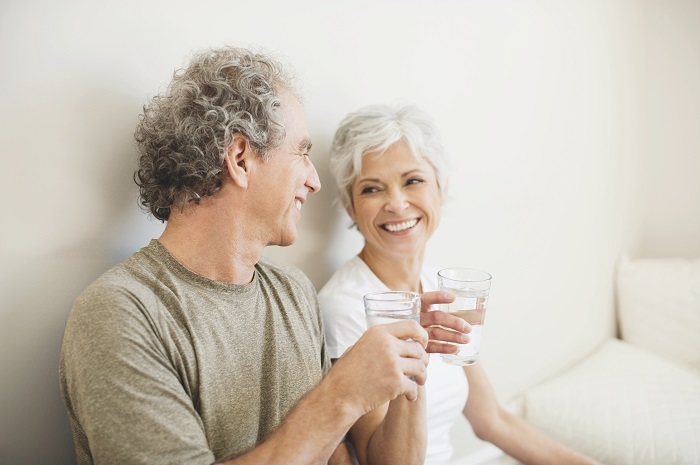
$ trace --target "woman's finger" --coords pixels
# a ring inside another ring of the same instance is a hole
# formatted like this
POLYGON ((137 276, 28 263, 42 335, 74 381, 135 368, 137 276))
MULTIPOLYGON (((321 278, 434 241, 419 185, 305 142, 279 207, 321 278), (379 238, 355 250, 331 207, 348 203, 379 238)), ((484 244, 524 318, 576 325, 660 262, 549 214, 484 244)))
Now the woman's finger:
POLYGON ((454 344, 444 343, 437 341, 430 341, 426 349, 427 353, 446 354, 457 354, 459 351, 459 347, 454 344))
POLYGON ((429 291, 431 292, 426 292, 421 295, 421 311, 424 312, 431 311, 431 306, 438 304, 447 304, 451 303, 455 300, 455 296, 449 292, 441 291, 429 291))
POLYGON ((437 325, 457 331, 461 333, 467 333, 471 332, 471 325, 461 318, 453 314, 441 311, 433 311, 429 312, 421 313, 420 318, 421 326, 425 327, 437 325))
POLYGON ((430 341, 448 342, 450 343, 465 344, 470 341, 470 337, 466 334, 459 332, 454 331, 437 326, 436 326, 426 328, 430 341))

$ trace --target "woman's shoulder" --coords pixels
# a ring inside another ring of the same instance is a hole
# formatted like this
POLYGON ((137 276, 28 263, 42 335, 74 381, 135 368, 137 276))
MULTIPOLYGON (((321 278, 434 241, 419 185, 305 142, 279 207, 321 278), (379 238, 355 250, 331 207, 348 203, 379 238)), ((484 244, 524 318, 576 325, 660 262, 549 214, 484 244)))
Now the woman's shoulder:
POLYGON ((423 287, 424 292, 437 290, 438 286, 437 273, 442 267, 433 264, 425 263, 421 271, 421 280, 423 287))
POLYGON ((333 295, 339 292, 344 292, 359 293, 368 288, 372 288, 372 279, 374 276, 365 263, 357 255, 338 268, 319 292, 319 297, 324 296, 333 295))

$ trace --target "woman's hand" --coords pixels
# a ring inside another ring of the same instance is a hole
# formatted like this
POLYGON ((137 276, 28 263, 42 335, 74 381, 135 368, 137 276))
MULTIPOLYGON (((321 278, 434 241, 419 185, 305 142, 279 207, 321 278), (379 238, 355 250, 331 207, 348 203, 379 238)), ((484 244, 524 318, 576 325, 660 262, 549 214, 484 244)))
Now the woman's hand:
POLYGON ((421 298, 421 307, 420 324, 428 331, 429 342, 425 350, 429 353, 441 353, 452 354, 457 353, 459 349, 456 344, 464 344, 470 341, 468 334, 471 330, 471 326, 465 320, 454 315, 440 310, 433 309, 433 306, 439 304, 449 304, 455 300, 455 296, 447 292, 440 291, 424 292, 421 298))

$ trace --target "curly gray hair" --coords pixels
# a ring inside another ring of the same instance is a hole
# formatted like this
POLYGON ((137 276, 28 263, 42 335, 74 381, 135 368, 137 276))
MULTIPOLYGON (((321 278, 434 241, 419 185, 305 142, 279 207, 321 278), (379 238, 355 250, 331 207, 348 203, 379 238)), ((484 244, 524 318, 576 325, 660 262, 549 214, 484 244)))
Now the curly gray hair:
POLYGON ((285 129, 281 123, 279 92, 287 90, 301 100, 292 83, 292 77, 280 63, 266 55, 235 47, 224 47, 197 52, 190 60, 188 66, 175 72, 166 92, 153 98, 144 107, 135 132, 139 155, 139 165, 133 177, 140 190, 140 204, 161 221, 168 221, 172 207, 185 205, 189 201, 199 202, 202 197, 214 194, 221 186, 220 174, 224 165, 224 157, 235 133, 242 133, 260 158, 267 159, 270 151, 284 143, 285 129))
POLYGON ((442 198, 445 199, 447 188, 447 158, 441 142, 439 133, 432 119, 424 112, 413 104, 398 104, 393 106, 387 105, 369 105, 349 114, 341 123, 335 134, 331 147, 329 169, 335 180, 341 204, 347 209, 352 208, 352 184, 361 171, 363 156, 369 153, 381 153, 397 142, 404 141, 416 158, 423 158, 431 165, 435 173, 442 198))

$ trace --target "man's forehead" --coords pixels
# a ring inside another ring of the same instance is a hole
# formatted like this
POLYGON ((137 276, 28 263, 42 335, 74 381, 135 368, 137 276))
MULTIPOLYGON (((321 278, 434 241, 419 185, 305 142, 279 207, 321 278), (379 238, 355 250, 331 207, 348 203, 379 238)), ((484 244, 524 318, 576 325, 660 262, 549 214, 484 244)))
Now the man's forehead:
POLYGON ((280 93, 280 110, 282 113, 282 118, 286 133, 286 143, 289 148, 303 152, 308 152, 311 148, 312 144, 308 129, 306 114, 302 105, 298 98, 287 89, 283 89, 280 93))

